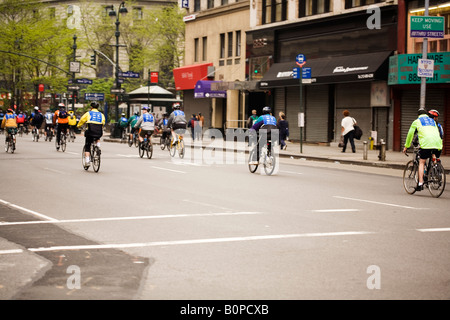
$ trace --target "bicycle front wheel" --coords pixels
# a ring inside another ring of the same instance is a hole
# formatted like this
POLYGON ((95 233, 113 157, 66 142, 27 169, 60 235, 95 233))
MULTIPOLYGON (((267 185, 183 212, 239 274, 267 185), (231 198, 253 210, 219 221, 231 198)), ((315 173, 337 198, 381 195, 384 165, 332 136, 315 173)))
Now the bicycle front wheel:
POLYGON ((101 162, 101 150, 96 146, 95 145, 92 149, 91 155, 92 159, 92 163, 94 171, 97 172, 99 171, 101 162))
POLYGON ((140 143, 138 151, 139 151, 139 154, 140 158, 143 158, 145 150, 145 145, 143 141, 142 143, 140 143))
POLYGON ((147 158, 150 159, 152 158, 153 150, 153 146, 152 144, 148 144, 147 147, 147 158))
POLYGON ((414 161, 415 160, 410 160, 406 165, 404 169, 403 176, 403 184, 405 191, 409 194, 414 194, 416 191, 416 187, 418 184, 418 168, 414 161))
POLYGON ((428 187, 429 191, 433 197, 437 198, 441 196, 445 188, 446 180, 445 170, 440 162, 439 162, 434 165, 433 164, 428 174, 428 187))
POLYGON ((252 159, 256 158, 256 148, 253 148, 250 152, 248 162, 249 171, 252 173, 256 172, 257 168, 258 168, 258 164, 251 164, 251 162, 255 160, 252 159))

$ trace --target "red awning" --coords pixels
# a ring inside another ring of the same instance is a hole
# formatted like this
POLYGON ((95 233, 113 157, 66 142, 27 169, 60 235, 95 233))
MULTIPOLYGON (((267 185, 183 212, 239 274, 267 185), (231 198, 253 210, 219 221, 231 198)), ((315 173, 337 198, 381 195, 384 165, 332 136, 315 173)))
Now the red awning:
POLYGON ((213 65, 213 63, 204 63, 206 64, 201 64, 186 66, 178 68, 173 69, 174 78, 175 82, 175 86, 176 90, 190 90, 195 88, 197 81, 202 80, 206 80, 208 73, 208 67, 213 65))

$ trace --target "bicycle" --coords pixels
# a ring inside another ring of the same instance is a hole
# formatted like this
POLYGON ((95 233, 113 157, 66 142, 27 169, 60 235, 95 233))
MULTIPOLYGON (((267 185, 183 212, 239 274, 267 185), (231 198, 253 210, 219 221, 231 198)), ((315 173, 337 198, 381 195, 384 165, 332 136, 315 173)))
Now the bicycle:
POLYGON ((181 136, 177 133, 175 133, 177 138, 177 140, 175 144, 174 145, 173 137, 170 141, 169 150, 171 157, 174 157, 177 150, 180 158, 184 158, 185 150, 185 146, 184 141, 182 136, 181 136))
MULTIPOLYGON (((96 139, 90 146, 90 151, 89 149, 90 157, 91 161, 94 172, 98 172, 100 168, 101 160, 101 150, 99 146, 97 145, 100 140, 101 139, 96 139)), ((84 144, 82 151, 82 164, 83 168, 87 171, 90 167, 90 163, 86 163, 86 158, 85 154, 86 152, 86 148, 84 144)))
POLYGON ((75 132, 73 128, 69 128, 69 134, 68 141, 74 142, 76 137, 75 134, 75 132))
POLYGON ((60 146, 62 152, 65 152, 67 143, 67 134, 63 132, 61 132, 60 140, 60 144, 58 146, 58 142, 56 138, 55 141, 55 145, 57 152, 60 146))
MULTIPOLYGON (((274 151, 273 146, 271 140, 267 140, 266 144, 261 148, 260 158, 262 158, 262 162, 266 175, 272 175, 275 169, 276 162, 276 158, 274 155, 274 151)), ((250 152, 249 156, 248 165, 250 173, 255 173, 258 167, 260 162, 256 155, 258 151, 259 143, 261 143, 261 138, 258 144, 255 145, 250 152), (253 160, 254 162, 256 158, 259 164, 252 164, 253 160)))
POLYGON ((139 146, 139 142, 138 135, 137 131, 135 129, 135 132, 133 132, 131 139, 129 134, 128 137, 128 144, 130 148, 134 143, 135 147, 138 147, 139 146))
MULTIPOLYGON (((426 160, 425 166, 424 177, 424 187, 427 187, 430 193, 433 197, 437 198, 442 195, 445 188, 446 182, 446 175, 440 159, 434 157, 426 160)), ((419 147, 414 147, 414 159, 409 161, 405 166, 403 174, 403 184, 405 191, 409 194, 414 194, 418 185, 419 180, 418 176, 419 170, 419 147)), ((406 156, 410 156, 407 153, 406 156)))
POLYGON ((23 124, 19 124, 18 127, 18 133, 19 137, 23 137, 22 136, 24 132, 24 126, 23 124))
POLYGON ((39 134, 39 130, 35 127, 33 127, 32 132, 33 137, 33 141, 38 142, 40 136, 39 134))
POLYGON ((16 139, 15 135, 17 134, 17 129, 15 128, 8 128, 8 133, 5 139, 5 149, 6 153, 11 152, 13 154, 16 148, 16 139))
POLYGON ((161 150, 164 150, 167 146, 167 148, 170 152, 170 146, 171 140, 169 135, 171 135, 168 133, 166 134, 164 138, 163 139, 164 134, 165 133, 163 133, 160 138, 160 144, 161 150))
POLYGON ((148 159, 151 159, 153 152, 153 146, 151 142, 151 134, 149 137, 148 133, 146 133, 144 139, 144 141, 140 142, 139 143, 139 155, 142 159, 145 153, 146 153, 148 159))
POLYGON ((51 128, 47 128, 46 130, 45 141, 47 141, 51 142, 51 141, 53 137, 53 130, 51 128))

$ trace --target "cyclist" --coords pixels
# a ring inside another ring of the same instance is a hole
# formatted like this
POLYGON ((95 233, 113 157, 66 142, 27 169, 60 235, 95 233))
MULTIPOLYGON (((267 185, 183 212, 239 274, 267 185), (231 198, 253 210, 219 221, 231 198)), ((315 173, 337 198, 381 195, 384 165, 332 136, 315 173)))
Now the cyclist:
POLYGON ((129 118, 128 121, 127 121, 130 126, 130 132, 129 134, 131 142, 133 139, 133 134, 135 133, 136 129, 134 127, 139 118, 139 112, 135 112, 134 115, 129 118))
POLYGON ((249 163, 257 166, 258 162, 260 150, 264 144, 259 142, 259 131, 262 129, 267 131, 267 136, 265 137, 267 141, 271 140, 271 136, 272 130, 277 130, 277 121, 275 117, 271 115, 271 109, 269 106, 265 106, 262 111, 262 115, 258 118, 250 129, 250 136, 256 132, 257 145, 256 160, 255 158, 249 163))
POLYGON ((6 114, 5 114, 1 124, 1 129, 6 129, 5 131, 6 137, 5 142, 9 141, 9 137, 11 133, 17 133, 17 128, 16 115, 15 115, 13 110, 12 109, 8 109, 6 114))
MULTIPOLYGON (((1 128, 1 123, 3 120, 5 114, 4 113, 2 109, 0 109, 0 126, 1 128)), ((3 129, 0 128, 0 133, 2 133, 3 129)))
POLYGON ((180 134, 181 138, 185 131, 187 126, 187 122, 185 117, 185 113, 181 110, 180 111, 180 107, 178 104, 174 106, 174 110, 170 115, 168 119, 168 125, 170 129, 171 127, 171 132, 173 139, 173 143, 175 144, 177 140, 177 137, 176 132, 180 134))
POLYGON ((67 134, 68 124, 69 120, 68 118, 68 114, 63 103, 58 104, 59 110, 55 111, 54 115, 53 116, 53 124, 56 125, 56 121, 58 123, 57 130, 56 138, 57 140, 57 149, 58 151, 60 147, 60 143, 61 133, 67 134))
MULTIPOLYGON (((444 133, 442 125, 438 122, 439 113, 438 111, 433 109, 433 110, 428 111, 428 115, 429 117, 434 119, 438 127, 439 133, 442 140, 444 139, 444 133)), ((436 153, 436 157, 439 158, 442 150, 440 150, 436 153)))
POLYGON ((154 116, 150 113, 148 113, 148 107, 143 107, 142 110, 142 114, 134 126, 135 130, 136 129, 140 128, 139 135, 140 146, 141 146, 145 136, 147 134, 149 138, 149 142, 151 146, 151 141, 150 137, 151 137, 155 129, 155 120, 154 116))
POLYGON ((44 120, 44 118, 40 111, 38 106, 36 106, 34 107, 34 111, 30 116, 30 124, 36 128, 38 135, 40 130, 40 129, 44 120))
POLYGON ((170 133, 170 129, 168 126, 168 114, 166 113, 164 113, 163 118, 162 118, 159 120, 157 125, 160 130, 162 130, 162 139, 164 142, 166 138, 170 133))
POLYGON ((419 156, 419 180, 418 185, 415 191, 419 191, 423 190, 424 175, 424 171, 426 160, 439 153, 443 145, 442 140, 440 136, 438 127, 434 119, 429 117, 425 109, 419 109, 418 113, 418 117, 412 124, 408 132, 403 152, 405 155, 407 150, 410 146, 415 132, 417 130, 420 145, 419 156))
POLYGON ((25 121, 26 117, 22 111, 19 111, 19 113, 16 118, 16 120, 19 130, 24 130, 21 132, 25 132, 25 121))
POLYGON ((86 123, 88 127, 85 133, 85 156, 86 162, 87 166, 90 162, 90 148, 91 144, 95 142, 99 145, 99 141, 103 134, 103 127, 105 123, 105 116, 98 109, 99 106, 97 102, 92 102, 90 105, 91 110, 85 113, 80 119, 78 123, 77 127, 80 128, 86 123))
POLYGON ((69 132, 73 133, 74 139, 75 137, 76 139, 75 130, 77 123, 77 119, 73 111, 69 111, 69 115, 68 120, 69 118, 68 122, 69 132))
POLYGON ((50 109, 47 109, 45 115, 44 114, 45 122, 45 131, 46 139, 47 137, 49 132, 52 131, 53 131, 53 114, 50 109))

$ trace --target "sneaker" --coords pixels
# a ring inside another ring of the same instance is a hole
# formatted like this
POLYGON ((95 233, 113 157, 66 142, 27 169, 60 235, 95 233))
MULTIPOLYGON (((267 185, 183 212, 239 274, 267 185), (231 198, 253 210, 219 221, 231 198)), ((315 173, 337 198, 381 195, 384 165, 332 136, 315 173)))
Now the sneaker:
POLYGON ((88 166, 89 166, 91 161, 89 157, 85 157, 85 165, 88 166))
POLYGON ((415 191, 422 191, 424 186, 423 184, 421 185, 417 185, 415 189, 415 191))
POLYGON ((252 165, 257 165, 260 163, 257 161, 250 161, 249 164, 252 165))

